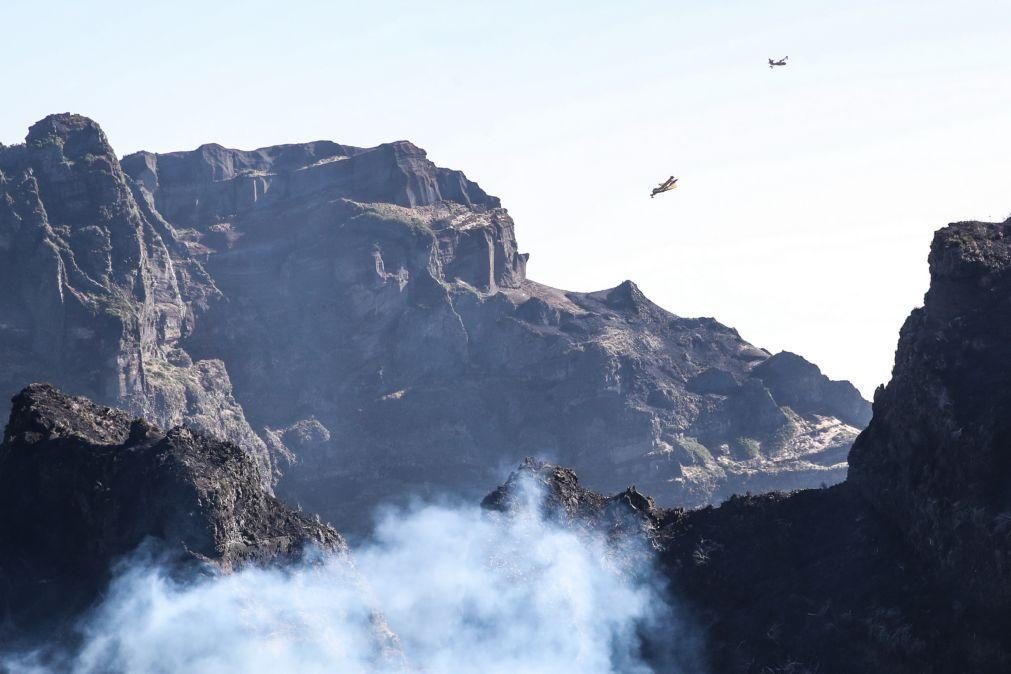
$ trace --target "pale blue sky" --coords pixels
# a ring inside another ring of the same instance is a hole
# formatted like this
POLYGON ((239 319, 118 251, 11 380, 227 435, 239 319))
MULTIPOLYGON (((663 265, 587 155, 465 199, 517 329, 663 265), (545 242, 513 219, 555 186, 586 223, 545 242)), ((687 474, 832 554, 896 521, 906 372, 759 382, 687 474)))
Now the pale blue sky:
POLYGON ((927 288, 926 259, 931 232, 952 219, 1005 218, 1011 208, 1011 1, 826 2, 789 0, 766 2, 466 2, 224 2, 131 3, 4 0, 0 6, 1 142, 19 142, 30 123, 51 112, 74 111, 99 120, 118 151, 188 149, 209 141, 241 148, 325 138, 359 146, 406 138, 426 148, 437 163, 464 170, 511 209, 533 279, 568 289, 597 290, 632 277, 654 301, 681 315, 713 315, 761 347, 800 351, 833 376, 852 379, 868 395, 888 377, 899 325, 927 288), (672 173, 681 177, 679 190, 650 201, 650 187, 672 173), (770 72, 764 60, 789 54, 790 67, 770 72))

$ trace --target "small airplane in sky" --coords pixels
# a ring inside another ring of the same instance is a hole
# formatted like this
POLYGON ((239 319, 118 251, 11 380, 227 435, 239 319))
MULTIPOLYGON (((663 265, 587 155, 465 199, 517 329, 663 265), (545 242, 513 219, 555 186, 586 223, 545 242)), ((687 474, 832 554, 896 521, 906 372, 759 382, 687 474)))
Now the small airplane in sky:
POLYGON ((678 179, 671 175, 668 179, 661 183, 655 188, 651 192, 650 198, 652 198, 659 194, 663 193, 675 188, 678 179))
POLYGON ((787 64, 788 56, 786 56, 781 59, 776 60, 772 59, 773 58, 768 59, 769 68, 772 69, 778 66, 786 66, 787 64))

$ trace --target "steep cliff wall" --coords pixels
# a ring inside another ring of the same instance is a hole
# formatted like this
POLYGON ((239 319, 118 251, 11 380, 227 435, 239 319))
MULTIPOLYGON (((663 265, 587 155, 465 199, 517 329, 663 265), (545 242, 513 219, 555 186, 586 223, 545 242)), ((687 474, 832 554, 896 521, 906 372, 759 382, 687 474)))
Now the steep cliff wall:
POLYGON ((1011 417, 1011 223, 968 222, 952 224, 936 233, 930 252, 931 285, 921 308, 914 310, 902 328, 891 382, 875 395, 874 418, 851 451, 852 483, 940 572, 947 582, 982 604, 1006 607, 1011 601, 1011 417))
POLYGON ((194 328, 196 317, 219 292, 196 260, 186 253, 168 224, 136 200, 132 182, 127 178, 100 128, 92 121, 74 114, 48 117, 32 127, 24 145, 0 149, 0 329, 0 387, 5 399, 33 380, 48 380, 107 403, 122 405, 167 427, 184 422, 240 444, 254 455, 268 473, 267 451, 261 439, 252 431, 234 397, 224 364, 214 359, 194 362, 180 342, 194 328))

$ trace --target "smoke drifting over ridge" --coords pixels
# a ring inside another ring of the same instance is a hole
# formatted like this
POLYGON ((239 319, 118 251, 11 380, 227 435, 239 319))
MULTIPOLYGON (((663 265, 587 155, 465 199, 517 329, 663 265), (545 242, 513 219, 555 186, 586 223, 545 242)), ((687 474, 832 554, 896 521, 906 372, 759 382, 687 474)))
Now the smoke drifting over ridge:
POLYGON ((314 559, 287 569, 257 569, 186 581, 173 580, 162 565, 142 552, 124 561, 103 602, 81 624, 82 644, 70 655, 55 655, 52 649, 5 659, 4 665, 14 671, 42 674, 65 671, 80 674, 149 672, 164 673, 356 673, 494 674, 578 672, 592 674, 700 671, 691 640, 651 569, 622 564, 624 559, 647 559, 639 541, 616 542, 562 528, 541 517, 540 496, 530 483, 525 506, 516 514, 489 513, 474 506, 425 505, 385 513, 372 539, 354 551, 354 570, 340 558, 314 559), (664 635, 655 641, 649 665, 640 653, 643 640, 661 622, 664 635), (660 642, 671 652, 659 655, 654 646, 660 642))

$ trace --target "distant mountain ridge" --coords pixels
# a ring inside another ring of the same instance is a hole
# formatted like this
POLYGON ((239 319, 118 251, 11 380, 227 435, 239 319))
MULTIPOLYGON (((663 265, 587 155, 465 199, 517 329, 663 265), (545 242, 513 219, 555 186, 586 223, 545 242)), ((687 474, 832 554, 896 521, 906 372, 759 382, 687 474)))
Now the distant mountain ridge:
POLYGON ((282 495, 343 525, 381 502, 415 492, 482 492, 523 455, 542 455, 577 468, 591 487, 608 491, 634 481, 664 504, 698 505, 738 491, 799 488, 843 479, 849 445, 869 418, 869 405, 848 382, 831 382, 799 355, 765 353, 713 319, 678 318, 649 301, 631 281, 596 293, 571 293, 526 279, 526 255, 518 251, 512 219, 498 201, 457 171, 437 167, 405 140, 364 149, 325 141, 240 151, 207 144, 192 152, 136 153, 119 161, 98 125, 86 118, 63 113, 34 124, 24 145, 0 148, 0 285, 9 290, 0 297, 0 389, 5 397, 38 379, 172 426, 183 422, 235 442, 251 453, 282 495))

